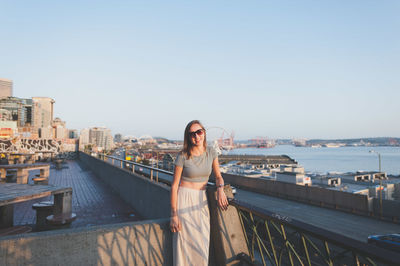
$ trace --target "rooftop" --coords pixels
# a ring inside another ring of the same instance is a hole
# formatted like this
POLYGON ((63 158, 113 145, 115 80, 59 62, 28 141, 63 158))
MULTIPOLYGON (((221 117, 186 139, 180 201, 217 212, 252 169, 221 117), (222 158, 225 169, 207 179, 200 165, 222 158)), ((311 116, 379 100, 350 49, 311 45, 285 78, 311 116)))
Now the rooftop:
MULTIPOLYGON (((95 225, 99 225, 119 223, 139 220, 131 206, 124 202, 119 195, 115 192, 100 179, 95 176, 91 171, 78 161, 67 161, 63 168, 64 169, 58 170, 52 167, 50 168, 49 184, 61 186, 72 187, 73 192, 72 205, 72 211, 77 214, 77 219, 70 226, 74 228, 79 227, 87 227, 95 225)), ((17 225, 35 224, 35 212, 32 208, 32 204, 43 201, 52 200, 48 197, 15 204, 14 215, 14 224, 17 225)), ((39 173, 39 170, 30 172, 29 183, 33 184, 32 178, 39 173)))

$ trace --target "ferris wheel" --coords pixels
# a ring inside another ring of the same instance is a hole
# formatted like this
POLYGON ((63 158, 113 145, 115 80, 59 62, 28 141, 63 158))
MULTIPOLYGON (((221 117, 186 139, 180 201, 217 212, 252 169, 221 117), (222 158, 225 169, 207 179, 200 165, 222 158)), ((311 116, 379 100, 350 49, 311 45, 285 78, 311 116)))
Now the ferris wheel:
POLYGON ((207 140, 215 146, 219 148, 221 150, 229 150, 234 148, 234 134, 233 130, 229 135, 228 131, 221 127, 216 126, 212 126, 207 128, 206 127, 207 135, 207 140))

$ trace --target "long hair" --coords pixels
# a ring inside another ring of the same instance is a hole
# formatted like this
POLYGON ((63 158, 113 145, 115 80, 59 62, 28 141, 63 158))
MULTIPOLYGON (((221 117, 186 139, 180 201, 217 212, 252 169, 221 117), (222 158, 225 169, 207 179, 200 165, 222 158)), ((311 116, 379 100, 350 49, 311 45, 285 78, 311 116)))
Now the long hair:
POLYGON ((191 154, 193 146, 194 146, 189 135, 191 126, 195 124, 198 124, 204 131, 204 140, 203 145, 206 152, 207 145, 205 128, 204 127, 199 120, 192 120, 192 121, 188 123, 186 127, 184 132, 184 136, 183 153, 186 157, 186 158, 190 159, 192 154, 191 154))

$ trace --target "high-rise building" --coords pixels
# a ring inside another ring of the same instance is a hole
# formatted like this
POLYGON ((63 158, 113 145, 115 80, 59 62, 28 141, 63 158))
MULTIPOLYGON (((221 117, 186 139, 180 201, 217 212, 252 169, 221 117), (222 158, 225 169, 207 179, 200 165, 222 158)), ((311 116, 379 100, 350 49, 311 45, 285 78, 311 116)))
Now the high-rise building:
POLYGON ((69 137, 69 133, 67 128, 66 127, 66 122, 61 120, 61 119, 57 117, 53 120, 52 124, 53 130, 53 137, 57 139, 68 139, 69 137))
POLYGON ((0 98, 12 97, 13 91, 13 84, 12 80, 11 80, 0 78, 0 98))
POLYGON ((53 116, 53 105, 55 102, 54 100, 48 97, 32 97, 33 105, 33 126, 37 128, 47 128, 48 126, 52 126, 53 116))
POLYGON ((4 98, 0 98, 0 108, 2 115, 2 120, 16 121, 18 127, 22 127, 31 126, 33 121, 32 120, 32 99, 26 99, 14 97, 6 97, 4 98))
POLYGON ((84 150, 85 146, 89 144, 89 129, 87 128, 80 130, 79 141, 79 148, 82 152, 84 150))
POLYGON ((68 131, 68 135, 70 139, 77 139, 78 137, 78 131, 75 129, 71 129, 68 131))
POLYGON ((106 150, 110 150, 112 148, 113 144, 113 138, 111 134, 111 130, 103 127, 94 127, 89 130, 89 143, 94 144, 95 144, 97 148, 102 148, 106 150))
POLYGON ((118 133, 116 134, 115 134, 114 138, 114 142, 118 143, 122 142, 122 134, 118 133))

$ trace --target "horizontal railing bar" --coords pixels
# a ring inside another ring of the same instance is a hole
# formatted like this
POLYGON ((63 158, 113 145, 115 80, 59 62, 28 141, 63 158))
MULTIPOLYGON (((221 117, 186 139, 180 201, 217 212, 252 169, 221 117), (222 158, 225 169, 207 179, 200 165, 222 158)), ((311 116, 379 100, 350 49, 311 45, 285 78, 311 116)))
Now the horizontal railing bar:
POLYGON ((389 264, 395 264, 400 265, 400 254, 396 252, 392 251, 356 240, 312 225, 300 221, 289 217, 279 215, 279 214, 269 211, 239 200, 230 198, 229 201, 230 205, 234 206, 243 211, 250 212, 259 217, 265 220, 272 220, 289 226, 297 230, 304 232, 317 238, 322 239, 343 248, 356 251, 361 254, 389 264))
POLYGON ((105 155, 100 155, 103 156, 120 161, 131 164, 145 168, 150 170, 154 170, 163 173, 168 174, 172 176, 173 174, 172 172, 157 168, 142 164, 126 160, 118 158, 118 157, 111 156, 105 155))

